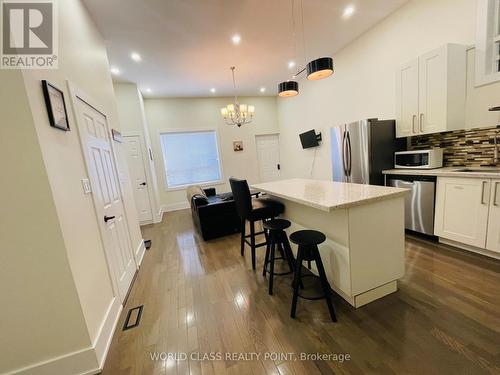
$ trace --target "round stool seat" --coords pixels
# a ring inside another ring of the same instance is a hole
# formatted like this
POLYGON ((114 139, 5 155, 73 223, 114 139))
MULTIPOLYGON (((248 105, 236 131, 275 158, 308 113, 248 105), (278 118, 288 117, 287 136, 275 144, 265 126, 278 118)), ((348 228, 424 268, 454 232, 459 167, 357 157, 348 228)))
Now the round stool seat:
POLYGON ((326 236, 322 233, 318 231, 312 230, 303 230, 294 232, 290 236, 290 240, 294 243, 300 246, 314 246, 324 242, 326 240, 326 236))
POLYGON ((268 230, 273 231, 278 231, 286 229, 290 227, 291 226, 291 222, 287 220, 283 219, 272 219, 274 220, 266 221, 264 222, 263 227, 268 230))

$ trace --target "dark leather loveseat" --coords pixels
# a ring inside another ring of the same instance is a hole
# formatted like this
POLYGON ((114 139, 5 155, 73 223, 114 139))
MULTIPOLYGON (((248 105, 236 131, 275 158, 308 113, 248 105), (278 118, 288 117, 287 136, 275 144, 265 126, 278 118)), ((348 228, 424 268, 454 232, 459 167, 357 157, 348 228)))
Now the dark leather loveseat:
POLYGON ((207 189, 203 189, 204 195, 200 194, 193 195, 190 202, 191 206, 193 220, 199 232, 204 240, 208 240, 240 232, 241 221, 237 213, 235 203, 230 194, 225 194, 217 195, 214 187, 207 189))

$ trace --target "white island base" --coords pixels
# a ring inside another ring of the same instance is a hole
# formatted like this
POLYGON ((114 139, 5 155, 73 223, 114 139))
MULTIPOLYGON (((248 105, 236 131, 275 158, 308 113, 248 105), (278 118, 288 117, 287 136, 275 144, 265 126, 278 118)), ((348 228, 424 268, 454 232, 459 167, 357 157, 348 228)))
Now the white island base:
MULTIPOLYGON (((266 193, 271 197, 285 204, 285 213, 281 216, 293 223, 287 234, 303 229, 313 229, 323 232, 327 237, 327 241, 319 246, 320 253, 330 285, 336 292, 353 306, 357 308, 396 291, 398 279, 404 275, 405 268, 404 196, 407 191, 403 189, 312 180, 295 179, 254 185, 252 187, 266 193)), ((292 244, 293 251, 296 255, 296 246, 292 244)), ((317 273, 313 262, 313 272, 317 273)))

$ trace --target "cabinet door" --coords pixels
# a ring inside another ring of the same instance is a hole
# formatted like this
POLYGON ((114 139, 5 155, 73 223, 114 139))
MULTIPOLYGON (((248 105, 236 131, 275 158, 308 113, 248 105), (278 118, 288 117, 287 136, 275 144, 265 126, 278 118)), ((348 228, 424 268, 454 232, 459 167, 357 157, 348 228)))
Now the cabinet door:
POLYGON ((486 238, 488 221, 490 190, 491 180, 484 180, 473 178, 448 178, 444 177, 438 179, 436 202, 435 235, 451 240, 482 248, 486 248, 486 238))
POLYGON ((419 78, 418 58, 401 67, 397 72, 396 81, 396 135, 398 138, 411 136, 417 134, 418 108, 418 90, 419 78))
POLYGON ((446 55, 447 51, 446 46, 421 56, 419 59, 419 104, 418 125, 418 132, 421 134, 427 134, 439 132, 447 130, 447 57, 446 55))
POLYGON ((500 180, 493 180, 491 183, 491 187, 492 191, 491 195, 489 217, 488 223, 487 244, 487 249, 496 252, 500 252, 500 180))

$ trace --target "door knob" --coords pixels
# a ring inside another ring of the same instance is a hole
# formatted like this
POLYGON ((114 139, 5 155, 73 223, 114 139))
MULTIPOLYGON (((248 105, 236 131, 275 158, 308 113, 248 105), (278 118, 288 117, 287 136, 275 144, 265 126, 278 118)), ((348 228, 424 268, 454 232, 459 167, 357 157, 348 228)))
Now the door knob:
POLYGON ((104 216, 104 222, 106 222, 106 223, 111 220, 115 219, 115 216, 104 216))
POLYGON ((146 186, 147 185, 146 182, 144 182, 140 184, 142 186, 146 186))

